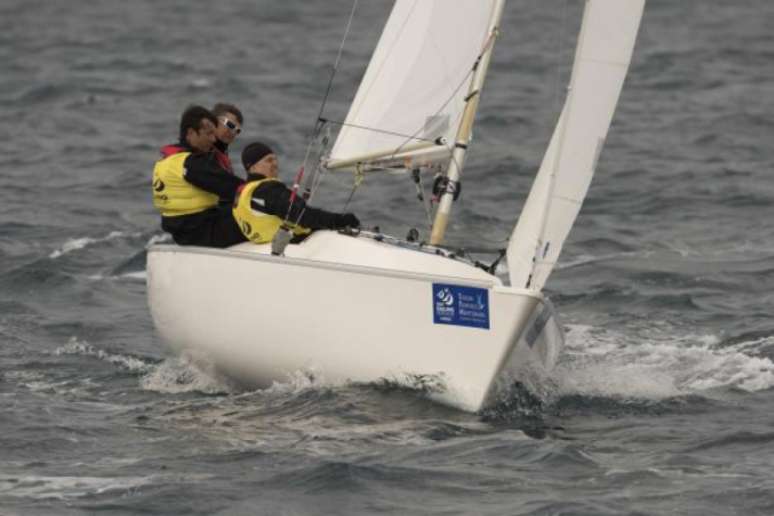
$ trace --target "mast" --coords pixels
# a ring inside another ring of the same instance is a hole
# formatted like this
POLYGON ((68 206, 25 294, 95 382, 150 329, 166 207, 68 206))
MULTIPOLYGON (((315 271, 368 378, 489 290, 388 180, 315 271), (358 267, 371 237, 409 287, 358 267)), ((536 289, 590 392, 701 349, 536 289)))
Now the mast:
POLYGON ((447 173, 447 180, 446 187, 441 196, 432 229, 430 243, 434 245, 441 244, 444 238, 452 206, 458 186, 461 172, 463 167, 468 145, 471 139, 472 128, 480 99, 480 95, 490 63, 496 37, 498 36, 505 0, 496 0, 494 4, 488 30, 489 36, 486 46, 475 65, 461 121, 456 137, 451 159, 447 173))

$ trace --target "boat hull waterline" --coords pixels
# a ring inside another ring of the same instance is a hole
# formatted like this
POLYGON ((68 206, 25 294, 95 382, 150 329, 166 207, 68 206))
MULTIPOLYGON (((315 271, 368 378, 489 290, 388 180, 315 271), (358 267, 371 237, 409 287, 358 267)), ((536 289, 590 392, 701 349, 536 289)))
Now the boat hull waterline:
POLYGON ((258 388, 285 381, 302 371, 326 383, 391 381, 414 387, 418 378, 433 378, 435 387, 427 393, 432 400, 473 413, 495 404, 502 392, 527 369, 551 370, 562 348, 562 333, 549 302, 538 292, 504 286, 498 278, 462 261, 366 239, 322 230, 298 245, 289 245, 284 256, 271 256, 269 245, 242 244, 225 250, 167 245, 150 247, 148 254, 148 291, 150 310, 158 332, 164 344, 241 382, 258 388))

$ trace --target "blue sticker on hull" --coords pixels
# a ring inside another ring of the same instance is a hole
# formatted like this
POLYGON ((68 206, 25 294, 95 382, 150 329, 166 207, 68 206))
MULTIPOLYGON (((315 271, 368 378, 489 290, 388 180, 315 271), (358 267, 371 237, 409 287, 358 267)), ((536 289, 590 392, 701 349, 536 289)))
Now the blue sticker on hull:
POLYGON ((435 324, 445 324, 490 329, 489 314, 488 289, 433 283, 433 316, 435 324))

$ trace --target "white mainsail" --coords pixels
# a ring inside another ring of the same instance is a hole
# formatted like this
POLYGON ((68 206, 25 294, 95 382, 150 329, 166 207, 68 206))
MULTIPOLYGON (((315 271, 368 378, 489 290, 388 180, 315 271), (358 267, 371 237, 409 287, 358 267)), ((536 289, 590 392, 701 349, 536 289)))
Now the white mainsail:
POLYGON ((607 134, 630 62, 644 7, 645 0, 587 0, 567 99, 534 183, 510 240, 507 253, 511 286, 541 290, 557 260, 565 240, 576 218, 585 197, 607 134))
POLYGON ((358 161, 368 156, 392 156, 398 151, 404 155, 423 155, 423 163, 444 160, 448 161, 465 104, 472 68, 489 37, 489 26, 496 0, 397 0, 328 160, 330 164, 358 161), (446 146, 432 145, 440 137, 448 141, 446 146))

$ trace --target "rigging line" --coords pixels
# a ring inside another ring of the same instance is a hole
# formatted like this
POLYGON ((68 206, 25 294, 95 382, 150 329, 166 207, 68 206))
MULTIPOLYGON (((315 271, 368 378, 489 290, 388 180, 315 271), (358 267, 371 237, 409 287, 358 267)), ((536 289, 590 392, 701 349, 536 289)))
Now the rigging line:
MULTIPOLYGON (((492 46, 494 42, 497 30, 493 30, 489 35, 473 64, 466 74, 460 81, 452 93, 436 111, 432 116, 436 116, 448 106, 451 101, 455 98, 461 89, 469 80, 469 79, 476 70, 483 56, 492 46)), ((346 127, 351 127, 405 138, 405 141, 402 142, 388 158, 392 158, 401 152, 402 149, 412 140, 431 142, 437 141, 434 139, 424 138, 417 136, 424 129, 420 127, 415 132, 410 135, 342 122, 325 119, 321 119, 325 122, 346 127)), ((446 146, 448 150, 453 151, 453 146, 446 146)), ((478 95, 478 91, 473 94, 478 95)))
POLYGON ((362 181, 360 181, 356 179, 354 183, 353 182, 353 187, 342 209, 342 212, 346 213, 349 205, 362 181))
POLYGON ((315 125, 316 130, 321 121, 325 107, 331 91, 333 82, 339 66, 345 44, 349 34, 354 16, 358 5, 359 0, 354 0, 354 1, 340 46, 337 55, 336 59, 332 68, 328 84, 326 90, 315 125))
POLYGON ((417 198, 422 205, 427 218, 428 225, 428 229, 432 230, 432 220, 431 209, 428 205, 424 184, 421 177, 421 169, 419 168, 412 169, 410 178, 414 185, 417 198))
MULTIPOLYGON (((409 21, 412 17, 413 13, 419 2, 415 2, 412 6, 408 14, 396 34, 396 37, 390 46, 389 50, 387 50, 387 56, 391 55, 394 48, 400 40, 401 36, 408 25, 409 21)), ((380 78, 383 69, 388 59, 384 59, 378 66, 378 68, 375 72, 375 78, 380 78)), ((355 109, 354 101, 351 110, 351 114, 355 117, 357 117, 363 105, 362 101, 355 109)), ((378 80, 374 80, 368 88, 363 93, 363 98, 366 98, 370 93, 371 90, 378 80)))
MULTIPOLYGON (((483 46, 470 69, 461 80, 452 93, 436 111, 432 116, 436 116, 448 106, 451 101, 455 98, 461 89, 468 81, 477 68, 483 56, 490 48, 493 44, 496 35, 496 31, 492 31, 483 46)), ((401 143, 389 158, 396 156, 410 141, 414 140, 432 142, 436 141, 435 139, 423 138, 418 136, 423 128, 417 129, 414 133, 409 135, 395 132, 389 131, 337 121, 323 119, 325 122, 346 127, 351 127, 405 138, 406 140, 401 143)), ((453 146, 446 146, 449 151, 453 150, 453 146)), ((477 95, 481 92, 473 92, 477 95)))
MULTIPOLYGON (((326 89, 314 127, 310 135, 303 163, 297 176, 299 179, 299 183, 303 181, 303 175, 306 168, 313 144, 318 137, 325 124, 322 116, 332 89, 332 85, 340 63, 341 58, 352 24, 359 0, 354 0, 347 24, 339 48, 336 59, 332 67, 328 83, 326 89)), ((292 207, 295 200, 295 196, 293 196, 284 219, 285 223, 289 219, 292 207)), ((296 188, 301 188, 300 183, 296 188)), ((315 173, 318 171, 316 167, 315 173)))
MULTIPOLYGON (((409 140, 414 140, 430 142, 434 142, 434 139, 424 138, 416 136, 419 131, 413 135, 409 135, 401 133, 365 126, 333 120, 323 118, 319 119, 323 122, 344 127, 349 127, 373 132, 395 136, 403 137, 409 140)), ((401 146, 405 146, 404 142, 401 146)))
MULTIPOLYGON (((296 218, 294 224, 298 225, 315 194, 317 190, 320 186, 325 175, 325 171, 320 164, 322 155, 327 151, 328 143, 328 139, 326 136, 323 140, 317 139, 319 146, 317 154, 317 164, 315 170, 312 175, 312 185, 309 191, 309 197, 305 201, 303 207, 296 218)), ((286 217, 286 222, 290 215, 290 208, 286 217)))
MULTIPOLYGON (((489 35, 482 48, 475 60, 473 65, 457 86, 451 95, 432 116, 435 117, 454 99, 462 88, 477 69, 485 53, 490 49, 493 44, 498 28, 495 28, 489 35)), ((423 128, 419 128, 405 141, 399 145, 393 156, 398 154, 403 147, 409 143, 411 139, 415 138, 423 128)), ((481 91, 477 91, 472 93, 475 95, 479 95, 481 91)), ((470 95, 466 100, 466 102, 470 100, 470 95)))
POLYGON ((432 209, 425 194, 425 187, 420 172, 419 179, 420 187, 424 198, 422 201, 423 207, 425 211, 428 220, 429 230, 432 231, 432 209))
POLYGON ((305 200, 310 203, 321 185, 323 180, 327 174, 327 170, 321 164, 322 156, 328 152, 328 145, 321 145, 320 149, 317 155, 317 163, 315 171, 312 178, 312 185, 310 189, 309 198, 305 200))

